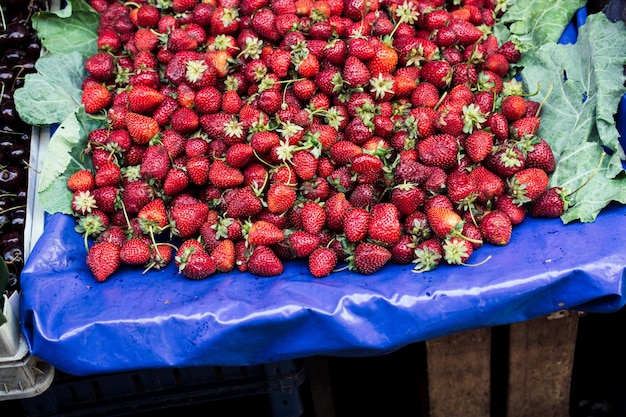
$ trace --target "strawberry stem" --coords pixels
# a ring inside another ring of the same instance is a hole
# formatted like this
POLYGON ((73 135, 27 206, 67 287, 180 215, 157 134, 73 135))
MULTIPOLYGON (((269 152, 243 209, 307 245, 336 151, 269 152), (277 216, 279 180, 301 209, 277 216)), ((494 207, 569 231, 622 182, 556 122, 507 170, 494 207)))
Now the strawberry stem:
POLYGON ((604 159, 607 154, 603 150, 600 160, 598 164, 591 175, 587 178, 583 184, 582 184, 573 191, 569 192, 565 197, 568 197, 572 195, 577 192, 588 184, 595 176, 601 167, 604 159))
POLYGON ((461 262, 460 264, 464 266, 473 267, 480 266, 484 264, 491 259, 492 255, 489 255, 487 258, 480 262, 472 264, 469 264, 461 262))
POLYGON ((548 92, 540 104, 535 114, 535 117, 539 117, 540 114, 543 106, 547 100, 549 96, 550 96, 553 89, 554 85, 553 83, 550 83, 548 92))

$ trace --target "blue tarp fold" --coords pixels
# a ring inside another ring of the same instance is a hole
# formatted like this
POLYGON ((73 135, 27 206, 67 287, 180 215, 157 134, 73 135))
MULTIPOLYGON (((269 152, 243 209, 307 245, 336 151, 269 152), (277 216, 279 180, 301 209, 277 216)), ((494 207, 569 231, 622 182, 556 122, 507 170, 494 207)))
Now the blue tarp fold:
POLYGON ((510 244, 504 247, 486 245, 473 253, 470 263, 492 258, 478 267, 442 266, 431 272, 419 274, 411 272, 412 266, 389 265, 370 277, 345 270, 323 279, 312 279, 304 262, 290 262, 281 277, 261 278, 245 273, 218 274, 201 281, 191 281, 177 274, 174 266, 142 275, 141 270, 126 268, 103 283, 95 282, 85 264, 85 250, 80 235, 74 232, 73 217, 58 214, 51 217, 21 276, 23 329, 32 353, 63 371, 77 375, 174 366, 219 365, 250 365, 314 355, 369 356, 392 352, 408 344, 468 329, 514 323, 565 309, 612 313, 623 306, 624 271, 626 266, 625 206, 611 206, 603 211, 594 223, 574 223, 564 226, 560 220, 528 219, 515 228, 510 244))

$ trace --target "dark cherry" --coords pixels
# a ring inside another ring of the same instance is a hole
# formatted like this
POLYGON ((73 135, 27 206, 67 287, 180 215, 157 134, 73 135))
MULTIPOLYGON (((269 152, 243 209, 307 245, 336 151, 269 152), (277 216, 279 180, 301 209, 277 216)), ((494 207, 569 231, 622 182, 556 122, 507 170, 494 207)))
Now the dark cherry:
POLYGON ((0 121, 7 123, 11 123, 17 120, 19 116, 15 108, 14 102, 13 100, 9 100, 4 102, 0 105, 0 121))
POLYGON ((7 25, 7 38, 11 44, 17 46, 21 46, 26 44, 30 37, 29 31, 25 24, 16 22, 13 22, 7 25))
POLYGON ((14 191, 20 188, 24 184, 26 175, 23 168, 18 168, 18 167, 9 165, 0 170, 0 188, 11 191, 14 191))
POLYGON ((23 208, 12 209, 9 213, 9 218, 10 216, 12 230, 17 231, 23 231, 25 223, 26 217, 26 210, 23 208))
POLYGON ((12 65, 16 65, 26 56, 26 52, 22 49, 19 49, 11 47, 6 50, 4 58, 6 62, 12 65))
POLYGON ((23 245, 23 238, 21 233, 13 231, 5 233, 0 237, 0 247, 2 251, 6 250, 7 248, 14 247, 18 247, 23 245))
POLYGON ((24 184, 24 186, 18 189, 15 193, 15 195, 14 200, 17 205, 23 205, 27 203, 28 192, 27 185, 28 184, 24 184))
POLYGON ((10 218, 8 213, 0 211, 0 231, 5 231, 9 228, 10 218))
POLYGON ((9 86, 13 84, 13 81, 15 77, 12 68, 5 64, 0 64, 0 83, 2 83, 6 86, 9 86))
POLYGON ((9 246, 4 249, 3 256, 5 262, 12 264, 15 266, 22 266, 24 261, 23 256, 23 250, 21 246, 9 246))
POLYGON ((35 60, 39 58, 41 54, 41 48, 42 50, 40 43, 36 40, 31 40, 29 44, 26 47, 27 56, 35 60))
POLYGON ((12 145, 9 149, 10 155, 11 160, 16 161, 28 161, 29 155, 29 150, 23 143, 17 142, 12 145))

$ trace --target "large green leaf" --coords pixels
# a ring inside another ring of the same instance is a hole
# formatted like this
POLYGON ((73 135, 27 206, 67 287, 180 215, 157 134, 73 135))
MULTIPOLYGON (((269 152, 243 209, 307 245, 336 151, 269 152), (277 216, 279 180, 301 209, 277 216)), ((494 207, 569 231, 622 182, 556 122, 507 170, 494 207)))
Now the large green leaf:
POLYGON ((37 72, 26 75, 24 85, 13 93, 16 109, 22 119, 27 123, 33 125, 45 125, 59 123, 72 113, 81 105, 82 91, 81 84, 86 75, 84 67, 84 57, 75 51, 74 53, 59 55, 53 54, 45 55, 38 59, 35 65, 37 72))
POLYGON ((602 13, 589 16, 586 24, 580 28, 577 43, 568 45, 546 44, 529 56, 521 73, 524 80, 529 87, 541 83, 542 88, 536 99, 543 101, 551 83, 554 87, 543 108, 539 133, 550 144, 557 158, 557 168, 551 177, 551 185, 565 187, 572 192, 593 176, 592 181, 572 196, 574 206, 561 218, 565 223, 575 220, 586 222, 594 221, 599 211, 612 201, 626 203, 626 185, 621 161, 625 158, 614 119, 620 100, 625 93, 623 68, 626 63, 626 28, 622 22, 611 23, 602 13), (604 159, 600 168, 594 175, 605 149, 610 155, 604 159))
POLYGON ((82 154, 89 132, 105 125, 104 120, 89 117, 81 106, 78 111, 69 115, 66 119, 56 130, 50 140, 48 152, 43 164, 38 186, 38 197, 43 208, 46 212, 53 213, 59 212, 68 214, 72 214, 71 205, 72 194, 67 187, 67 180, 72 173, 82 169, 92 169, 91 160, 82 154))
MULTIPOLYGON (((586 0, 517 0, 507 7, 506 12, 494 27, 494 32, 500 41, 511 39, 517 42, 525 52, 534 51, 544 44, 550 42, 557 42, 577 10, 586 5, 586 0)), ((527 56, 533 55, 526 52, 522 57, 522 65, 527 56)))
POLYGON ((94 54, 97 50, 97 30, 99 22, 99 15, 83 0, 68 0, 66 6, 58 11, 37 13, 32 19, 33 26, 44 48, 52 53, 66 54, 72 52, 78 52, 86 56, 94 54))

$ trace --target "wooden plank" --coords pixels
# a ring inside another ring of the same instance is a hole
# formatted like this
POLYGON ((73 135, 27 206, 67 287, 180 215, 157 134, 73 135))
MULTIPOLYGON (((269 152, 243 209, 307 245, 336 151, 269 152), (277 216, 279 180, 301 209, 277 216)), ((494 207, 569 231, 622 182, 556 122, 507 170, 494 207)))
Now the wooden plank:
POLYGON ((491 350, 491 328, 484 328, 454 334, 431 340, 426 342, 427 352, 429 407, 429 417, 488 417, 490 413, 490 372, 491 350))
POLYGON ((539 416, 568 417, 571 379, 574 357, 578 323, 578 316, 576 312, 562 311, 549 316, 510 325, 509 379, 507 393, 507 417, 534 417, 539 416))
POLYGON ((335 410, 333 392, 332 388, 329 364, 329 358, 321 356, 314 356, 306 359, 307 378, 309 382, 312 402, 315 416, 320 417, 335 417, 336 413, 335 410))

